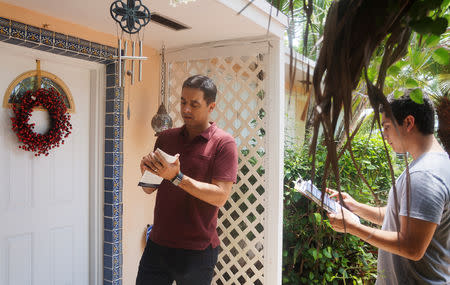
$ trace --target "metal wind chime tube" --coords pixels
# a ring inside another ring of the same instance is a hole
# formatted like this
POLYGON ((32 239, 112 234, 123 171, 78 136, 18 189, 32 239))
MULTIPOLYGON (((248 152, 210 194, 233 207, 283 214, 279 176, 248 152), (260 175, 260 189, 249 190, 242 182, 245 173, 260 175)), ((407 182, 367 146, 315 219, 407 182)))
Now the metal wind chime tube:
POLYGON ((122 86, 122 59, 121 55, 122 47, 122 41, 120 37, 118 40, 118 56, 119 62, 118 67, 119 81, 118 83, 121 88, 122 86))
MULTIPOLYGON (((134 60, 145 60, 149 58, 145 56, 122 56, 122 59, 125 60, 129 59, 134 60)), ((124 51, 125 53, 125 50, 124 51)))
MULTIPOLYGON (((120 75, 121 79, 122 77, 122 83, 121 87, 125 84, 123 83, 125 78, 126 70, 126 60, 123 60, 124 58, 124 56, 120 57, 122 58, 123 62, 123 70, 121 74, 120 75)), ((127 40, 124 40, 124 47, 123 51, 125 56, 127 55, 127 47, 128 45, 127 40)), ((120 62, 119 64, 121 64, 120 62)))
POLYGON ((124 75, 126 67, 126 60, 131 60, 131 84, 135 83, 134 82, 134 76, 135 70, 134 65, 134 61, 137 60, 139 61, 139 81, 142 81, 142 60, 146 60, 149 58, 142 55, 142 41, 139 41, 139 56, 135 55, 136 46, 136 42, 132 40, 132 55, 130 56, 127 55, 128 51, 128 42, 124 39, 124 45, 122 50, 122 39, 118 39, 119 47, 120 47, 118 53, 120 54, 116 57, 119 62, 119 74, 122 76, 119 76, 119 86, 123 88, 123 81, 122 79, 124 75), (122 63, 124 68, 122 70, 122 63), (122 54, 123 51, 123 56, 122 54))
MULTIPOLYGON (((142 62, 140 59, 139 64, 139 81, 142 81, 142 62)), ((141 39, 139 42, 139 55, 142 56, 143 52, 143 44, 141 39)))
MULTIPOLYGON (((135 69, 134 60, 132 60, 131 65, 131 85, 135 84, 134 83, 134 73, 135 69)), ((132 43, 132 57, 136 56, 135 55, 135 47, 136 45, 134 40, 132 43)))

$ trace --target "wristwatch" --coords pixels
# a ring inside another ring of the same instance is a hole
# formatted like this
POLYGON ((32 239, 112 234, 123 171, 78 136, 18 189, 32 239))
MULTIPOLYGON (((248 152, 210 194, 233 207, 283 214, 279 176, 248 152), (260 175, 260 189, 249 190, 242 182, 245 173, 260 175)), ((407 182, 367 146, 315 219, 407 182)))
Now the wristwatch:
POLYGON ((178 186, 181 182, 182 180, 184 175, 183 174, 180 170, 178 173, 171 181, 175 186, 178 186))

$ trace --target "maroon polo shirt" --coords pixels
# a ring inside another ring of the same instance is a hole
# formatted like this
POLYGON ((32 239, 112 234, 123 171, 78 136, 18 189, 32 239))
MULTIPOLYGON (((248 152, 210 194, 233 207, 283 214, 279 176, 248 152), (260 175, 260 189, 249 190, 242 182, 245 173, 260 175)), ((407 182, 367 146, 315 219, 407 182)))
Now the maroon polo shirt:
MULTIPOLYGON (((169 180, 163 180, 157 191, 156 201, 154 213, 154 224, 150 234, 150 239, 157 244, 167 247, 200 250, 207 248, 211 244, 213 248, 220 244, 216 228, 218 208, 191 195, 182 189, 174 185, 169 180)), ((190 141, 185 126, 168 130, 160 134, 154 147, 160 149, 171 155, 180 154, 181 172, 186 175, 198 181, 211 183, 212 179, 236 183, 238 160, 236 143, 232 136, 217 127, 215 123, 211 123, 211 126, 202 133, 190 141)))

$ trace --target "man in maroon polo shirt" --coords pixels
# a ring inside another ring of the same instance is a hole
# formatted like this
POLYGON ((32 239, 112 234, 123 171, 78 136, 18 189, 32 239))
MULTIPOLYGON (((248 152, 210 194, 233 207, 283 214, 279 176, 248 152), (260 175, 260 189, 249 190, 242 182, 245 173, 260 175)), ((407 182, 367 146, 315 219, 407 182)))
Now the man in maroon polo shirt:
MULTIPOLYGON (((140 262, 136 285, 152 284, 150 285, 172 284, 174 280, 180 285, 206 285, 211 283, 215 265, 217 261, 219 240, 216 229, 218 209, 224 205, 236 180, 238 159, 236 143, 232 136, 217 127, 215 123, 209 121, 209 116, 216 106, 215 101, 217 90, 212 80, 206 76, 196 75, 187 79, 183 84, 181 98, 181 114, 185 124, 180 128, 171 129, 161 133, 156 141, 155 148, 159 148, 170 155, 178 155, 178 159, 173 163, 169 163, 157 152, 150 153, 141 160, 140 168, 142 172, 146 170, 165 178, 158 188, 154 215, 154 224, 140 262)), ((157 189, 143 187, 144 192, 150 194, 157 189)))

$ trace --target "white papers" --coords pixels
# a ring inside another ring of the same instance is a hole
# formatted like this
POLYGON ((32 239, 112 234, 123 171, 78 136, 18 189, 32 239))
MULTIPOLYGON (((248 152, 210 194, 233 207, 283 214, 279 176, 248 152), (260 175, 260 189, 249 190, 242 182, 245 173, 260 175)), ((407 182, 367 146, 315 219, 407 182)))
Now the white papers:
MULTIPOLYGON (((140 186, 150 188, 158 188, 161 183, 163 179, 163 178, 148 171, 145 171, 140 180, 138 184, 138 186, 140 186)), ((157 148, 155 152, 157 152, 163 156, 165 160, 169 163, 173 163, 175 162, 177 158, 176 156, 172 156, 157 148)))

